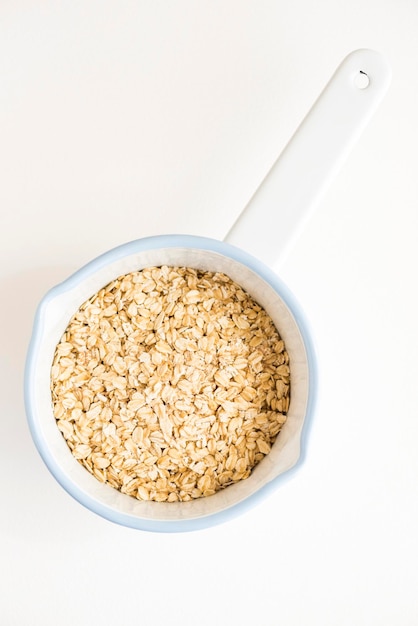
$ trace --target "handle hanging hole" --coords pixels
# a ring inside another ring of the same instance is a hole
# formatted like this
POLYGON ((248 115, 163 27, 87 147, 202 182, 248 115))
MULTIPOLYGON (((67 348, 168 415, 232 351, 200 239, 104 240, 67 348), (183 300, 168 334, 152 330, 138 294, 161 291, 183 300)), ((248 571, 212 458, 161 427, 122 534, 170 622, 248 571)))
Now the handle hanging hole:
POLYGON ((355 86, 359 89, 365 89, 369 86, 370 82, 370 79, 366 72, 360 70, 356 75, 354 78, 354 82, 355 86))

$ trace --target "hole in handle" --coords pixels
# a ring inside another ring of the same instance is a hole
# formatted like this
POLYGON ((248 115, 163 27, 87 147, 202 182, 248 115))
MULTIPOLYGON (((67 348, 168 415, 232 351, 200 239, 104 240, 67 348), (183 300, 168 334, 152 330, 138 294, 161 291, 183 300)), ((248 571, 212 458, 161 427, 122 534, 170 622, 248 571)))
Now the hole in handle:
POLYGON ((370 79, 366 72, 360 70, 356 75, 354 78, 354 82, 355 86, 359 89, 365 89, 369 86, 370 82, 370 79))

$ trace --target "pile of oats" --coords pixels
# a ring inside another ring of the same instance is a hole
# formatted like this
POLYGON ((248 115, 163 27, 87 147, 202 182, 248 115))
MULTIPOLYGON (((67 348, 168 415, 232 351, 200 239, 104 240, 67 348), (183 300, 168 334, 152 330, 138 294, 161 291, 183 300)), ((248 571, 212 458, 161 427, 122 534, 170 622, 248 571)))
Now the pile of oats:
POLYGON ((185 501, 209 495, 249 476, 252 470, 268 453, 286 419, 290 389, 288 357, 285 347, 270 317, 242 288, 225 275, 186 268, 162 266, 149 268, 122 276, 105 287, 84 303, 72 318, 55 352, 51 374, 51 388, 54 413, 59 428, 73 454, 96 478, 137 499, 161 502, 185 501))

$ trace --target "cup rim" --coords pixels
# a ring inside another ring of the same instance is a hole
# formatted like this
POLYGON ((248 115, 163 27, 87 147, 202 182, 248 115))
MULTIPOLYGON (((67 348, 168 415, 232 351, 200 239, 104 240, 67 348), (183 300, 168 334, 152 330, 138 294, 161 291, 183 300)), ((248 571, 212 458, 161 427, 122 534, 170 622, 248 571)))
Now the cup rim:
POLYGON ((318 374, 317 359, 311 329, 299 304, 292 293, 275 272, 255 257, 234 245, 214 239, 191 235, 158 235, 134 240, 110 249, 89 262, 47 292, 40 302, 36 311, 31 338, 26 358, 24 378, 24 397, 27 419, 32 438, 39 453, 50 472, 62 487, 81 504, 102 517, 117 524, 146 531, 157 532, 183 532, 202 529, 228 521, 253 508, 274 492, 281 484, 293 477, 305 461, 307 445, 317 400, 318 384, 318 374), (142 518, 119 512, 92 499, 71 480, 52 456, 43 437, 36 413, 34 399, 36 384, 36 358, 41 345, 44 328, 44 318, 46 309, 54 299, 81 282, 104 266, 136 252, 160 248, 188 248, 203 249, 221 254, 247 266, 272 286, 284 301, 297 323, 306 351, 309 373, 307 407, 300 437, 300 449, 299 456, 294 465, 268 482, 255 492, 239 502, 219 512, 186 520, 154 520, 142 518))

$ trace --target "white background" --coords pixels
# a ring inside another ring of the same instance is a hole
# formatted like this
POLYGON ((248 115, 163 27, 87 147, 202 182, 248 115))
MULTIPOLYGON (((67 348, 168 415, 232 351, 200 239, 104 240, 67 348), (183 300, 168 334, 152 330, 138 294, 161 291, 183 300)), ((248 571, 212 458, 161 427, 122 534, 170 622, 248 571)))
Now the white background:
POLYGON ((418 278, 418 189, 417 162, 418 126, 418 5, 415 0, 294 0, 225 0, 23 1, 2 0, 0 7, 0 307, 1 383, 0 446, 1 505, 0 623, 4 626, 174 625, 411 626, 418 624, 418 407, 418 278), (90 259, 116 245, 146 235, 179 232, 223 238, 342 58, 360 46, 383 51, 392 65, 393 79, 390 91, 279 272, 301 304, 314 331, 320 363, 321 395, 311 434, 306 463, 273 497, 242 517, 221 526, 189 534, 161 535, 118 527, 83 508, 63 491, 43 465, 27 430, 22 394, 23 366, 36 305, 47 290, 90 259))

